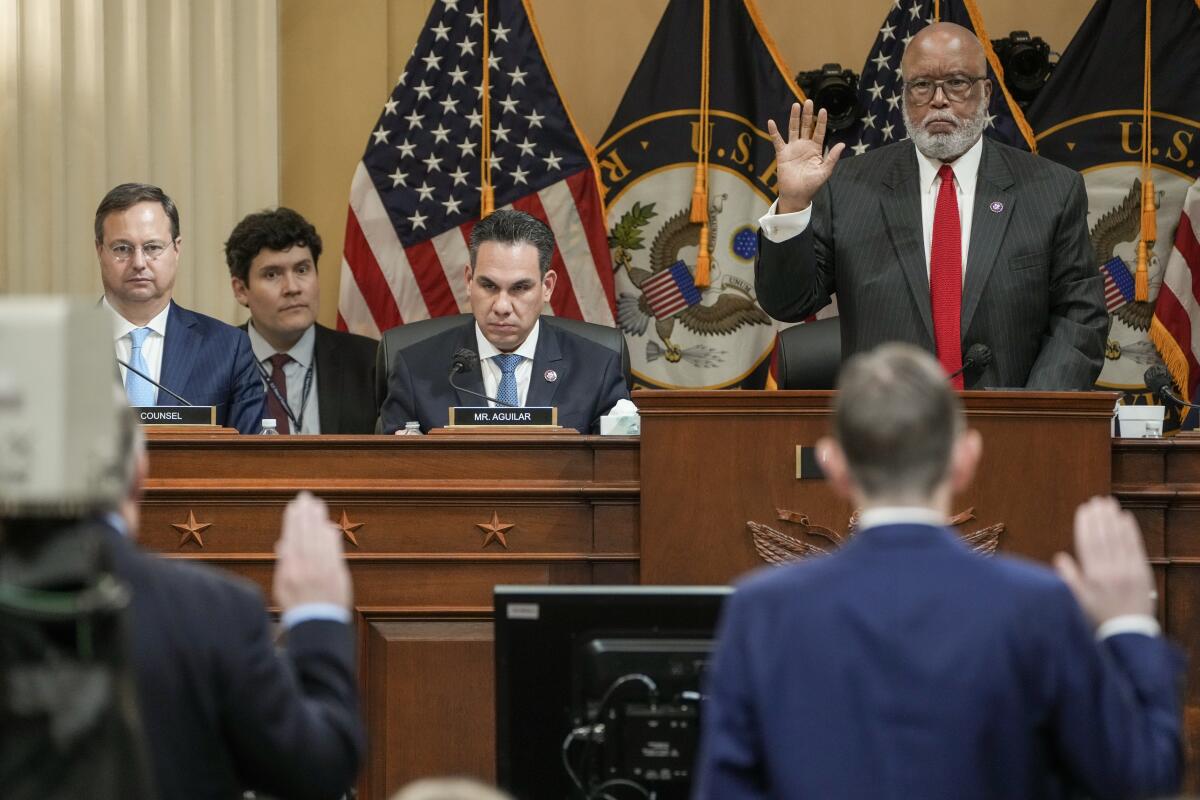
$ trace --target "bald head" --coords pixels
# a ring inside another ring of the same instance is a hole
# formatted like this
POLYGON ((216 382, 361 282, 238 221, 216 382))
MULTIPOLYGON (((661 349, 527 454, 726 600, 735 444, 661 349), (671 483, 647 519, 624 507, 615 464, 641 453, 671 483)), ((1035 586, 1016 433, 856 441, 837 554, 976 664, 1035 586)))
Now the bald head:
POLYGON ((937 22, 925 27, 914 36, 905 50, 902 60, 903 76, 911 80, 910 65, 917 62, 933 67, 939 64, 953 64, 956 69, 968 65, 972 74, 986 74, 986 57, 982 44, 971 31, 957 24, 948 22, 937 22))
POLYGON ((907 133, 919 151, 927 157, 948 163, 953 162, 979 141, 987 122, 987 111, 991 93, 991 84, 987 77, 987 61, 983 46, 971 31, 952 23, 939 22, 925 27, 909 42, 902 59, 904 86, 902 109, 907 133))

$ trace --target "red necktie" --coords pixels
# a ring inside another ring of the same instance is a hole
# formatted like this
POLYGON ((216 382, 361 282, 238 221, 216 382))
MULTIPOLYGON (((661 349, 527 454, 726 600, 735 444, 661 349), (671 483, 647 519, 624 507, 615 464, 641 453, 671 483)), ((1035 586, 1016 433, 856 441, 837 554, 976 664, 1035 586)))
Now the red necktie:
MULTIPOLYGON (((954 183, 954 174, 951 165, 943 164, 938 173, 941 180, 934 216, 929 276, 936 349, 939 361, 948 375, 961 369, 962 361, 960 324, 962 284, 961 228, 954 183)), ((951 380, 955 389, 963 389, 963 379, 960 375, 951 380)))
POLYGON ((290 434, 289 417, 285 405, 287 401, 287 384, 284 372, 284 366, 293 359, 288 354, 282 353, 277 353, 270 358, 272 369, 269 380, 278 393, 269 386, 266 393, 267 397, 267 413, 276 420, 278 434, 290 434))

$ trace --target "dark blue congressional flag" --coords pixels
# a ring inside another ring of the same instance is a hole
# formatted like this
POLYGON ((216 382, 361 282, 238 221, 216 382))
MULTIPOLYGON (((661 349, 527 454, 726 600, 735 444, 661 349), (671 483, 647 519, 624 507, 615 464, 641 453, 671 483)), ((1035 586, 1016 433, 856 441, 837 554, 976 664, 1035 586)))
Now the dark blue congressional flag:
POLYGON ((1088 192, 1088 222, 1097 270, 1108 278, 1120 264, 1135 276, 1133 297, 1109 295, 1110 319, 1105 362, 1097 385, 1126 392, 1126 402, 1146 402, 1144 372, 1164 360, 1182 387, 1187 381, 1186 360, 1196 356, 1190 334, 1179 342, 1180 306, 1192 292, 1186 272, 1178 275, 1180 282, 1164 277, 1187 192, 1200 174, 1200 9, 1194 0, 1153 0, 1148 32, 1145 3, 1140 0, 1098 0, 1063 53, 1051 77, 1026 115, 1035 130, 1038 153, 1082 172, 1088 192), (1142 146, 1145 111, 1147 38, 1149 43, 1149 153, 1142 146))
POLYGON ((1000 77, 1002 69, 990 45, 981 15, 972 0, 893 0, 891 9, 883 23, 861 73, 858 93, 860 105, 865 111, 855 124, 829 136, 829 143, 844 142, 847 147, 844 156, 864 153, 870 149, 907 138, 901 106, 903 80, 901 62, 905 48, 918 31, 937 20, 956 23, 974 32, 983 43, 988 59, 987 73, 993 87, 985 134, 1001 142, 1028 150, 1033 148, 1032 133, 1018 105, 1010 97, 1000 77))
POLYGON ((638 384, 660 388, 763 387, 776 326, 756 303, 753 274, 757 221, 775 198, 775 153, 765 127, 770 117, 784 125, 792 103, 802 97, 774 48, 751 0, 671 0, 597 152, 608 209, 609 238, 614 260, 618 323, 626 335, 638 384))

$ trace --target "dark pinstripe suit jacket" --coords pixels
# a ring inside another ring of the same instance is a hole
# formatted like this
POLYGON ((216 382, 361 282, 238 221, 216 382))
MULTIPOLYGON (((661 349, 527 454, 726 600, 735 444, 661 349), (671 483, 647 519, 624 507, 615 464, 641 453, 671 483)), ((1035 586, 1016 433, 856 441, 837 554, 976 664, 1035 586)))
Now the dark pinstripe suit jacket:
MULTIPOLYGON (((991 366, 964 374, 966 388, 1001 387, 1077 390, 1091 389, 1102 366, 1108 320, 1086 221, 1087 201, 1082 176, 1062 166, 985 138, 976 189, 962 300, 961 326, 963 351, 976 342, 989 346, 995 358, 991 366)), ((823 307, 837 292, 843 358, 888 341, 906 341, 934 352, 934 336, 923 241, 917 156, 914 145, 908 140, 842 161, 813 201, 812 223, 803 234, 778 245, 760 234, 756 276, 757 299, 769 314, 783 321, 800 321, 823 307)))
MULTIPOLYGON (((194 404, 216 406, 217 425, 235 428, 241 433, 250 434, 259 432, 264 409, 264 391, 254 365, 254 359, 247 335, 235 327, 205 315, 183 308, 172 301, 167 319, 160 375, 160 382, 194 404)), ((157 399, 159 405, 174 405, 177 401, 161 391, 157 399)))

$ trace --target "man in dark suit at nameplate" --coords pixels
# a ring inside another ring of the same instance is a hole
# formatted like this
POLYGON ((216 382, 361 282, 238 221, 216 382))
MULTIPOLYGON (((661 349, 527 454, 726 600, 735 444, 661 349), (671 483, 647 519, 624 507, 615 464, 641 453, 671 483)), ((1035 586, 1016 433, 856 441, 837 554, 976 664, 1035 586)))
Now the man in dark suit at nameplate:
POLYGON ((364 336, 333 330, 316 323, 320 299, 317 267, 323 244, 315 228, 297 211, 283 207, 247 215, 233 230, 224 247, 233 291, 238 302, 250 309, 251 318, 246 327, 266 394, 266 417, 275 419, 279 434, 374 434, 378 411, 374 396, 376 341, 364 336))
MULTIPOLYGON (((264 398, 246 334, 230 325, 179 306, 171 301, 182 242, 178 211, 173 201, 160 188, 146 184, 126 183, 113 188, 101 202, 95 214, 94 233, 104 292, 102 304, 113 313, 115 325, 114 345, 117 357, 193 404, 216 407, 216 423, 248 434, 259 431, 264 398)), ((121 376, 132 406, 179 405, 179 401, 122 365, 121 376)))
POLYGON ((1102 368, 1108 320, 1086 221, 1087 201, 1082 176, 1064 167, 983 137, 991 91, 983 48, 971 32, 951 23, 935 23, 919 31, 903 53, 903 111, 909 139, 854 157, 835 168, 844 144, 823 152, 827 113, 814 114, 811 102, 792 107, 786 143, 772 121, 767 124, 776 145, 779 199, 762 219, 755 283, 759 303, 776 319, 799 322, 827 304, 836 291, 843 358, 889 341, 907 341, 937 355, 948 374, 959 370, 971 344, 987 345, 994 359, 986 368, 972 367, 953 382, 956 388, 1010 387, 1089 390, 1102 368))
POLYGON ((851 358, 842 371, 834 413, 834 437, 818 443, 818 458, 833 489, 861 511, 856 531, 839 552, 798 564, 764 570, 742 583, 725 607, 710 671, 696 796, 705 800, 911 798, 930 800, 1150 797, 1175 793, 1182 778, 1181 698, 1184 659, 1162 637, 1154 615, 1154 583, 1135 520, 1109 497, 1081 505, 1075 519, 1076 560, 1063 553, 1055 557, 1058 572, 1002 555, 986 557, 970 549, 946 524, 953 496, 968 486, 981 453, 979 433, 966 429, 960 401, 934 358, 910 344, 892 344, 851 358))
POLYGON ((617 352, 542 322, 539 317, 555 286, 556 274, 550 267, 555 245, 552 230, 532 216, 516 210, 499 210, 480 221, 471 232, 470 263, 463 268, 474 320, 405 348, 395 355, 386 399, 381 410, 383 432, 400 432, 408 421, 418 421, 423 431, 446 425, 451 406, 477 406, 485 402, 451 387, 447 377, 456 352, 466 348, 479 354, 478 364, 473 364, 457 379, 470 390, 520 406, 557 406, 559 425, 586 433, 598 432, 600 419, 620 400, 629 398, 617 352))

